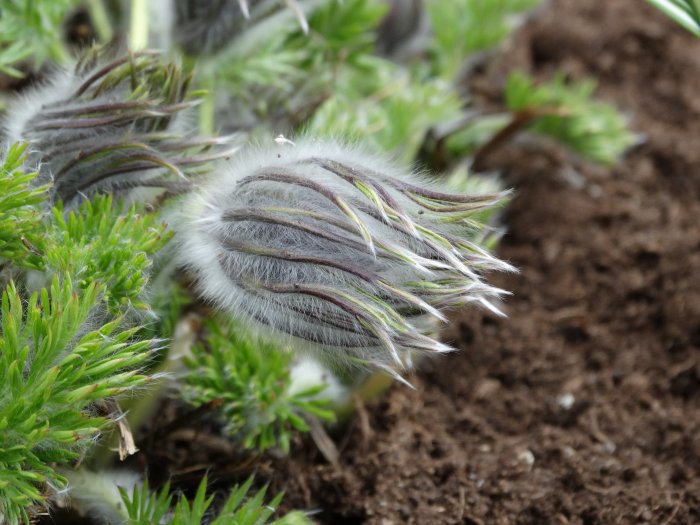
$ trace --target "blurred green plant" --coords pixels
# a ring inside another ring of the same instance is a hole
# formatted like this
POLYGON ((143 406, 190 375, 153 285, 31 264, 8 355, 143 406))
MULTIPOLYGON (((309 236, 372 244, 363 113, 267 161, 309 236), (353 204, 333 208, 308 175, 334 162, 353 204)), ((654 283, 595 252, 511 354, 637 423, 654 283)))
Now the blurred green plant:
POLYGON ((270 126, 280 126, 286 132, 304 121, 324 99, 332 95, 337 87, 344 85, 343 72, 348 69, 364 70, 364 60, 373 52, 374 35, 372 31, 379 23, 387 7, 382 3, 369 0, 325 0, 309 14, 307 34, 294 20, 284 17, 266 22, 265 31, 254 28, 240 35, 221 53, 200 61, 200 85, 226 95, 220 100, 219 120, 213 123, 214 101, 202 108, 201 121, 208 127, 229 129, 250 129, 262 125, 268 132, 270 126))
POLYGON ((167 523, 171 525, 196 525, 205 523, 210 525, 308 525, 312 523, 303 513, 295 511, 273 520, 272 516, 281 502, 283 495, 279 494, 269 502, 265 502, 266 486, 249 496, 253 480, 251 477, 242 484, 235 486, 222 504, 216 506, 217 510, 215 518, 211 514, 211 508, 215 497, 206 495, 207 479, 204 476, 193 499, 189 500, 181 495, 173 508, 172 502, 173 498, 168 482, 158 493, 149 491, 148 483, 144 482, 143 487, 134 487, 131 493, 120 487, 120 490, 127 518, 122 522, 126 525, 150 525, 158 523, 167 523))
POLYGON ((292 431, 307 432, 309 427, 304 417, 316 417, 325 421, 333 421, 333 412, 328 407, 328 402, 318 397, 324 386, 316 385, 298 392, 291 391, 290 364, 292 356, 268 344, 259 342, 226 319, 209 320, 205 325, 206 335, 203 342, 193 347, 191 358, 186 359, 186 364, 190 370, 185 379, 184 399, 196 406, 212 404, 217 406, 222 414, 229 434, 240 439, 244 447, 264 450, 278 445, 285 452, 289 451, 292 431))
POLYGON ((504 100, 507 112, 479 113, 466 114, 462 120, 446 126, 449 130, 445 135, 442 142, 443 154, 457 159, 467 154, 473 158, 472 169, 481 171, 483 161, 507 141, 524 132, 546 136, 585 158, 604 165, 611 165, 619 161, 621 157, 630 147, 639 142, 639 136, 628 129, 628 120, 617 108, 593 97, 596 85, 592 80, 568 84, 562 75, 547 83, 538 84, 525 73, 516 72, 509 75, 504 88, 504 100))
POLYGON ((352 71, 343 71, 340 76, 339 88, 315 112, 304 129, 308 136, 333 137, 343 137, 352 141, 361 140, 378 151, 390 151, 405 165, 411 164, 423 142, 428 129, 451 118, 461 110, 462 101, 446 82, 436 79, 419 80, 409 72, 383 59, 373 57, 365 61, 367 67, 352 71), (373 81, 371 86, 368 77, 373 81))
POLYGON ((65 45, 63 25, 66 14, 81 2, 77 0, 11 0, 3 2, 0 8, 0 72, 20 79, 25 74, 16 66, 22 61, 31 60, 36 69, 49 59, 62 63, 68 59, 68 52, 65 45))
POLYGON ((506 107, 517 115, 525 112, 530 121, 526 127, 530 130, 557 140, 578 153, 597 162, 610 165, 618 161, 621 155, 639 139, 629 130, 627 119, 613 106, 592 97, 597 86, 594 81, 585 81, 569 85, 561 74, 549 83, 538 85, 528 76, 517 72, 511 74, 507 80, 504 92, 506 107))
POLYGON ((646 0, 651 4, 696 36, 700 37, 700 5, 697 0, 646 0))
POLYGON ((518 17, 539 4, 541 0, 439 0, 425 2, 434 31, 430 47, 431 57, 435 75, 448 80, 454 79, 461 69, 477 53, 491 49, 511 34, 518 17))

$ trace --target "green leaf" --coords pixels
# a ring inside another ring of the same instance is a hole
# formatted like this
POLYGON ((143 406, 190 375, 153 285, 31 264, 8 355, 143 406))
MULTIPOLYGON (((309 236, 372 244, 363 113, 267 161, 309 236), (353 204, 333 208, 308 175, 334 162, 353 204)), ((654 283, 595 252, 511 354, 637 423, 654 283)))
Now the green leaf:
POLYGON ((38 269, 43 267, 42 253, 45 248, 43 221, 44 217, 40 209, 45 199, 47 186, 36 187, 32 184, 38 173, 26 173, 22 166, 25 159, 26 144, 13 144, 4 153, 0 167, 0 260, 4 259, 16 266, 38 269))
POLYGON ((63 39, 64 35, 63 23, 67 14, 81 2, 77 0, 10 0, 2 3, 2 12, 0 18, 0 70, 13 76, 19 77, 23 75, 14 67, 21 61, 31 58, 37 69, 48 59, 60 62, 66 62, 68 55, 63 39))
POLYGON ((432 0, 425 3, 434 30, 431 45, 431 54, 435 73, 443 79, 453 80, 459 71, 475 53, 487 50, 496 45, 509 35, 514 27, 517 16, 538 4, 541 0, 432 0))
POLYGON ((683 27, 698 37, 700 37, 700 5, 697 0, 646 0, 652 5, 661 11, 683 27))
POLYGON ((563 76, 558 76, 551 82, 536 86, 533 80, 524 74, 515 72, 509 76, 505 89, 505 97, 507 108, 514 112, 523 111, 531 112, 534 117, 529 127, 532 131, 552 137, 585 157, 604 164, 612 164, 618 161, 621 155, 632 145, 638 141, 637 136, 629 131, 627 120, 614 106, 593 98, 596 83, 588 81, 571 84, 566 83, 563 76))
POLYGON ((290 381, 289 371, 291 356, 253 338, 226 321, 216 319, 206 323, 207 337, 204 343, 193 347, 192 356, 186 363, 191 372, 186 376, 185 398, 196 407, 215 402, 225 419, 228 433, 242 440, 244 446, 263 450, 277 445, 288 452, 290 433, 294 430, 305 432, 309 428, 303 418, 306 413, 330 421, 333 415, 326 402, 318 398, 319 388, 295 393, 289 393, 290 381))
POLYGON ((125 211, 118 205, 114 205, 112 196, 97 196, 91 201, 85 201, 77 211, 71 211, 66 215, 60 206, 53 210, 54 227, 51 233, 55 244, 47 254, 49 268, 59 273, 66 272, 72 275, 82 289, 86 289, 93 283, 100 283, 106 300, 113 311, 117 311, 127 306, 141 306, 139 298, 147 284, 147 274, 151 264, 150 256, 162 249, 172 236, 154 213, 141 213, 135 205, 125 211))
POLYGON ((168 482, 159 493, 150 492, 147 481, 141 488, 135 487, 131 494, 120 488, 121 497, 124 503, 128 525, 151 525, 155 523, 168 523, 172 525, 198 525, 204 523, 212 525, 311 525, 311 521, 301 512, 293 512, 278 519, 270 519, 282 500, 282 493, 265 504, 266 488, 262 488, 252 495, 249 494, 253 481, 252 477, 240 485, 235 485, 224 502, 216 506, 216 513, 210 511, 215 496, 206 494, 207 482, 206 476, 200 483, 194 499, 189 501, 184 496, 180 496, 174 508, 170 509, 173 498, 168 482), (210 514, 216 514, 213 518, 210 514), (170 511, 171 515, 166 518, 170 511))
POLYGON ((2 296, 0 347, 0 378, 4 387, 0 392, 0 513, 9 524, 28 522, 27 508, 45 503, 44 488, 47 484, 61 489, 67 481, 53 467, 74 461, 103 429, 110 423, 109 419, 95 415, 89 408, 94 401, 139 388, 148 378, 139 372, 151 355, 153 345, 149 341, 131 342, 136 329, 120 331, 118 320, 94 327, 95 311, 104 309, 98 285, 94 282, 78 290, 68 275, 54 277, 50 287, 34 293, 25 305, 14 283, 10 283, 2 296))

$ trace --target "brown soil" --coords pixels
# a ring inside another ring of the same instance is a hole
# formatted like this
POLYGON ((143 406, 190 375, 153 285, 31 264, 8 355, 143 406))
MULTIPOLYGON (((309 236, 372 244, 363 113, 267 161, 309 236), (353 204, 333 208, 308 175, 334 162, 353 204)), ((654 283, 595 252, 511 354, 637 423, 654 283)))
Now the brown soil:
POLYGON ((507 304, 510 318, 501 321, 476 311, 457 312, 445 338, 456 343, 462 352, 433 363, 412 379, 416 391, 398 385, 381 401, 366 407, 366 422, 360 416, 340 439, 340 467, 329 466, 313 451, 296 452, 291 460, 277 462, 269 471, 274 488, 287 490, 286 506, 321 510, 315 519, 324 524, 582 524, 700 524, 700 116, 700 43, 638 0, 560 0, 527 25, 506 51, 485 66, 472 87, 483 100, 492 104, 507 71, 517 67, 545 80, 561 70, 573 79, 596 78, 600 84, 599 95, 630 114, 633 127, 647 138, 616 169, 604 169, 581 162, 555 149, 525 143, 511 146, 491 160, 518 192, 503 219, 509 232, 497 251, 520 268, 522 274, 498 279, 497 284, 515 293, 507 304))
POLYGON ((497 284, 515 293, 506 306, 511 316, 503 321, 474 310, 456 312, 445 336, 462 351, 430 364, 410 379, 416 390, 397 385, 381 400, 367 405, 335 440, 341 454, 339 466, 329 465, 310 441, 297 442, 291 458, 268 457, 247 467, 224 442, 212 437, 193 441, 187 436, 166 450, 148 452, 151 472, 168 471, 185 483, 188 471, 200 475, 216 457, 209 479, 221 481, 245 477, 254 469, 260 482, 271 482, 271 491, 286 490, 284 507, 317 510, 316 521, 327 525, 628 524, 699 524, 700 514, 700 162, 700 43, 639 0, 558 0, 529 23, 503 52, 482 66, 471 86, 481 104, 495 104, 507 71, 517 67, 545 80, 561 70, 573 79, 598 78, 600 96, 629 112, 633 127, 647 138, 614 170, 594 166, 549 145, 524 141, 506 147, 490 159, 517 193, 503 220, 509 231, 497 251, 521 269, 521 274, 496 278, 497 284))

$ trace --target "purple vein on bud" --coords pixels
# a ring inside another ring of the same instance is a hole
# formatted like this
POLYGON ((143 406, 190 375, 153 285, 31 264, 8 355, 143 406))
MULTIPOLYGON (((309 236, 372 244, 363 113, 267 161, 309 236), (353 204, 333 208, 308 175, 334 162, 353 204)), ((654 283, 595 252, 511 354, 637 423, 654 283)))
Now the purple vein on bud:
POLYGON ((300 139, 294 148, 276 146, 243 152, 184 201, 182 210, 171 221, 178 232, 180 262, 192 271, 201 294, 213 304, 263 330, 270 337, 283 337, 296 348, 315 351, 334 362, 356 367, 359 362, 394 373, 411 365, 416 355, 444 353, 453 350, 436 339, 435 330, 447 320, 443 310, 472 303, 500 315, 496 302, 508 293, 485 282, 486 271, 512 271, 514 267, 497 258, 481 245, 490 230, 479 222, 481 210, 493 206, 506 192, 481 195, 454 195, 436 191, 435 185, 360 150, 330 141, 300 139))

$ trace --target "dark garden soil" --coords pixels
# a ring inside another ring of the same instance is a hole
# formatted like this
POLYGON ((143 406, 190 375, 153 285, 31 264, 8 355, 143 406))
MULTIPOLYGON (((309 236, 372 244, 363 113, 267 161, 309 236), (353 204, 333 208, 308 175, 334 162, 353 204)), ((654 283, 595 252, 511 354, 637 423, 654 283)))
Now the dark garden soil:
POLYGON ((461 351, 431 363, 410 378, 415 390, 396 384, 381 400, 365 404, 348 427, 332 435, 340 453, 339 465, 330 465, 311 440, 297 440, 290 459, 270 455, 253 462, 233 453, 226 442, 204 432, 179 431, 168 440, 156 440, 140 454, 154 476, 167 472, 183 485, 209 468, 210 479, 224 483, 256 473, 259 482, 270 482, 272 491, 286 490, 284 507, 317 510, 316 521, 327 525, 650 524, 700 524, 700 43, 639 0, 558 0, 529 22, 504 50, 481 65, 470 85, 479 104, 495 105, 506 73, 516 66, 544 80, 561 70, 572 79, 598 78, 600 96, 622 108, 646 140, 613 169, 588 164, 546 143, 521 140, 506 146, 490 157, 489 167, 503 169, 506 182, 518 192, 502 219, 509 230, 497 252, 522 270, 519 275, 494 277, 495 283, 515 294, 506 303, 509 319, 498 319, 474 309, 455 313, 444 337, 461 351))

